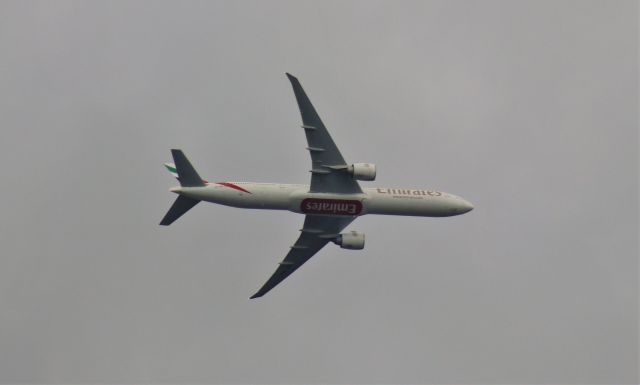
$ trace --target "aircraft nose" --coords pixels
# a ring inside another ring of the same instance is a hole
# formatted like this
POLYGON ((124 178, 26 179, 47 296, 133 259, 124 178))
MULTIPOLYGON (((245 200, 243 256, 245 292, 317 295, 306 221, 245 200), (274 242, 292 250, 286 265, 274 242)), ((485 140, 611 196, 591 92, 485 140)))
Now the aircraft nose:
POLYGON ((463 214, 468 212, 474 209, 474 206, 469 202, 463 199, 461 199, 460 208, 460 214, 463 214))

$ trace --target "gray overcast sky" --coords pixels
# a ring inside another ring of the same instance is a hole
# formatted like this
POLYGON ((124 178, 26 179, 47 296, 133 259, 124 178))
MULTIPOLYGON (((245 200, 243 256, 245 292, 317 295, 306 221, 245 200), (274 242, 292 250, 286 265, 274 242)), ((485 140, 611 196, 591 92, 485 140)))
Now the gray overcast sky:
POLYGON ((0 230, 0 382, 5 383, 623 383, 638 383, 638 4, 633 1, 387 1, 319 2, 0 1, 0 153, 2 189, 0 230), (370 185, 435 188, 463 196, 477 206, 471 214, 452 218, 361 217, 348 228, 366 232, 367 248, 359 253, 330 246, 261 300, 246 299, 270 276, 296 237, 304 217, 287 212, 252 211, 202 204, 167 229, 157 225, 175 197, 167 189, 176 183, 162 167, 172 148, 183 148, 203 177, 213 180, 308 182, 309 161, 297 107, 284 71, 298 76, 348 161, 377 163, 379 180, 370 185))

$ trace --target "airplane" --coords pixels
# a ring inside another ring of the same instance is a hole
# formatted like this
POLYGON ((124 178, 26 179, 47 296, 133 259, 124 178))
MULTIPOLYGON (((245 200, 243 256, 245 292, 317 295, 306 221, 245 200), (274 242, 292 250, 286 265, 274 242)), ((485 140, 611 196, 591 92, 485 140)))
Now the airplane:
POLYGON ((178 149, 170 150, 175 163, 166 163, 165 166, 172 175, 178 179, 180 186, 171 188, 171 192, 179 195, 159 224, 167 227, 201 201, 241 208, 277 210, 287 210, 305 215, 304 223, 297 240, 269 279, 250 299, 261 297, 274 288, 330 242, 334 243, 344 249, 359 250, 364 249, 365 239, 364 233, 353 231, 342 232, 346 227, 359 216, 370 214, 434 217, 446 217, 464 214, 472 210, 473 205, 460 197, 447 193, 430 189, 384 188, 362 188, 357 181, 373 181, 376 177, 376 166, 369 163, 347 163, 337 147, 297 78, 287 72, 298 105, 311 159, 311 179, 309 185, 291 184, 236 182, 225 181, 212 183, 201 178, 182 151, 178 149))

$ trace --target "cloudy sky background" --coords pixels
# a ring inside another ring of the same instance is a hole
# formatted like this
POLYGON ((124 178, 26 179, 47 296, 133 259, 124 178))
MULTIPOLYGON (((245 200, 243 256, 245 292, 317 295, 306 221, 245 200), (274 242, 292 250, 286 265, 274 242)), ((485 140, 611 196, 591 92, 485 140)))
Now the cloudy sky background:
POLYGON ((85 2, 0 1, 0 153, 2 189, 0 225, 0 383, 638 383, 638 4, 633 1, 503 1, 455 1, 85 2), (247 299, 272 273, 296 237, 304 217, 287 212, 251 211, 201 204, 167 229, 157 225, 175 197, 167 189, 176 183, 161 165, 170 159, 169 148, 182 148, 203 177, 213 180, 307 183, 309 162, 298 110, 284 71, 297 75, 348 161, 377 163, 379 180, 365 185, 435 188, 462 196, 475 204, 474 212, 454 218, 361 217, 348 228, 367 233, 366 249, 357 253, 329 246, 262 300, 247 299))

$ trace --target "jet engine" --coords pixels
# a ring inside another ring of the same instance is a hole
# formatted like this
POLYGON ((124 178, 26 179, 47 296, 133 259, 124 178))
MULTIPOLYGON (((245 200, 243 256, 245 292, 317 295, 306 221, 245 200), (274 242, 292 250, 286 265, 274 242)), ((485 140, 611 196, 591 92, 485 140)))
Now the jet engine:
POLYGON ((336 244, 345 249, 356 250, 360 250, 364 248, 365 240, 365 234, 354 231, 349 231, 351 232, 339 234, 333 241, 336 244))
POLYGON ((376 165, 369 163, 355 163, 349 166, 348 166, 347 170, 352 177, 357 180, 369 181, 373 181, 376 177, 376 165))

